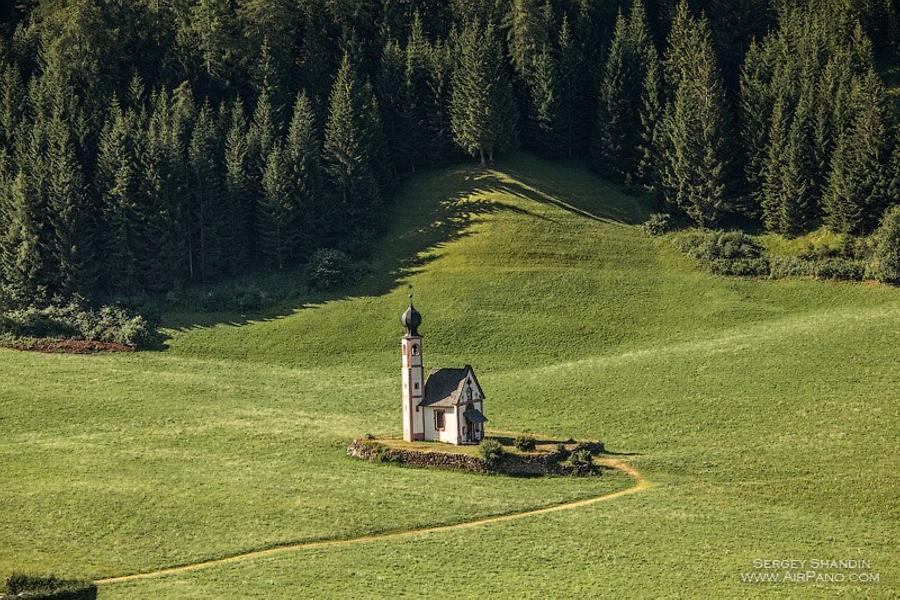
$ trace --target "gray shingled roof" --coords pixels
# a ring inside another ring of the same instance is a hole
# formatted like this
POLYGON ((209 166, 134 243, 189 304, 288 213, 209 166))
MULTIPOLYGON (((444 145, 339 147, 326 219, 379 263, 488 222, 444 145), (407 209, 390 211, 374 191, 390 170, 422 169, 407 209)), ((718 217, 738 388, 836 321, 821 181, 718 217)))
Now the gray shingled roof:
POLYGON ((474 374, 470 365, 460 368, 452 368, 432 369, 426 381, 424 397, 420 404, 422 406, 455 406, 464 387, 465 382, 470 372, 474 374))

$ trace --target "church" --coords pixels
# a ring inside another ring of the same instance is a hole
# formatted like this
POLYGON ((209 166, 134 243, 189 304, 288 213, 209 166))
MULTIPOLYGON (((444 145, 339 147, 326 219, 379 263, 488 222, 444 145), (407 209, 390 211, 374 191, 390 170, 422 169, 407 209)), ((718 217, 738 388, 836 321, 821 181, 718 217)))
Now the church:
POLYGON ((484 424, 487 420, 483 414, 484 394, 472 367, 432 369, 426 380, 424 376, 423 339, 418 330, 423 318, 413 306, 411 293, 409 306, 400 319, 407 332, 401 339, 402 363, 402 389, 403 439, 407 441, 434 441, 455 444, 479 444, 484 437, 484 424))

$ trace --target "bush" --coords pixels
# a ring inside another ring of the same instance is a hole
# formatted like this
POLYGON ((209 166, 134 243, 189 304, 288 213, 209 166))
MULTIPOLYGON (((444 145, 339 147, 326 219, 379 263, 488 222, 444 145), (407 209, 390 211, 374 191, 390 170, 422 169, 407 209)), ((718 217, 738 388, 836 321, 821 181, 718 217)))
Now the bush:
POLYGON ((738 231, 731 232, 696 230, 677 238, 675 243, 682 251, 699 260, 708 269, 715 274, 730 276, 767 276, 769 272, 769 263, 764 254, 763 248, 753 237, 738 231))
POLYGON ((646 233, 652 236, 660 236, 672 230, 672 224, 671 215, 667 213, 653 213, 648 218, 641 226, 641 229, 646 233))
POLYGON ((557 462, 561 462, 567 460, 571 454, 564 443, 557 443, 555 449, 554 453, 554 457, 557 462))
POLYGON ((308 266, 308 279, 310 288, 319 291, 325 291, 334 289, 346 283, 352 278, 354 270, 349 256, 340 250, 328 249, 321 249, 314 254, 308 266))
POLYGON ((900 205, 895 205, 886 211, 877 230, 873 236, 874 249, 869 266, 869 274, 880 282, 892 284, 900 284, 900 205))
POLYGON ((497 467, 504 453, 502 446, 499 442, 494 439, 489 438, 485 438, 481 443, 479 448, 482 460, 484 461, 485 465, 488 470, 495 470, 497 467))
POLYGON ((52 576, 46 577, 39 577, 20 574, 13 574, 6 581, 6 592, 12 597, 23 599, 38 600, 94 600, 97 596, 97 587, 93 582, 70 580, 63 580, 52 576))
POLYGON ((595 470, 595 466, 593 462, 593 456, 589 449, 585 448, 579 448, 572 452, 569 460, 575 475, 582 476, 592 474, 595 470))
POLYGON ((84 307, 75 301, 64 305, 53 305, 41 308, 33 307, 8 311, 0 319, 0 333, 16 337, 53 338, 69 339, 74 338, 102 342, 120 344, 137 348, 149 346, 155 336, 154 328, 144 317, 117 306, 106 306, 96 309, 84 307))
POLYGON ((530 435, 521 435, 516 437, 514 441, 514 445, 519 451, 525 452, 534 451, 536 447, 536 441, 534 437, 530 435))
POLYGON ((842 258, 829 258, 813 262, 813 272, 816 279, 856 281, 860 281, 864 278, 865 272, 865 267, 863 263, 852 259, 842 258))

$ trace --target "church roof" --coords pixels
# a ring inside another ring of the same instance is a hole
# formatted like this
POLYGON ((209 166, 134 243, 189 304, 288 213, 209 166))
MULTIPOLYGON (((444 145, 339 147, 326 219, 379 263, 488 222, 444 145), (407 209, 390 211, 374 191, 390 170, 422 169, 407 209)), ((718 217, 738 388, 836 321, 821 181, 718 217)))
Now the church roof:
POLYGON ((431 370, 425 384, 424 399, 420 402, 420 406, 454 406, 458 404, 467 378, 471 374, 473 382, 483 397, 483 393, 471 366, 467 365, 462 368, 444 368, 431 370))

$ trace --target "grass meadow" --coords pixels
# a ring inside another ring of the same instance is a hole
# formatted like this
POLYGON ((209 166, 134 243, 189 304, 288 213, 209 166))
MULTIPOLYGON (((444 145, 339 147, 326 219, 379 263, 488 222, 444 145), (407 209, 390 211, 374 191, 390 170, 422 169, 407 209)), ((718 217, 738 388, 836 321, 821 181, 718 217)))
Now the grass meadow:
POLYGON ((489 428, 604 440, 656 485, 648 491, 577 509, 463 530, 299 551, 101 588, 100 599, 360 596, 647 597, 893 596, 900 587, 900 488, 897 484, 900 382, 900 290, 883 286, 798 280, 760 281, 720 278, 706 273, 664 240, 646 236, 637 227, 651 207, 572 164, 548 163, 522 153, 503 161, 494 171, 459 165, 415 177, 392 203, 389 228, 366 276, 341 294, 311 296, 304 302, 250 315, 168 315, 166 349, 129 355, 63 356, 0 350, 0 577, 14 570, 100 578, 210 559, 289 542, 400 530, 523 510, 623 489, 632 481, 621 473, 586 479, 520 479, 412 469, 349 460, 343 452, 353 436, 399 432, 399 319, 411 283, 423 322, 426 367, 474 365, 485 391, 489 428), (865 559, 879 575, 879 582, 743 584, 741 574, 764 559, 865 559))

